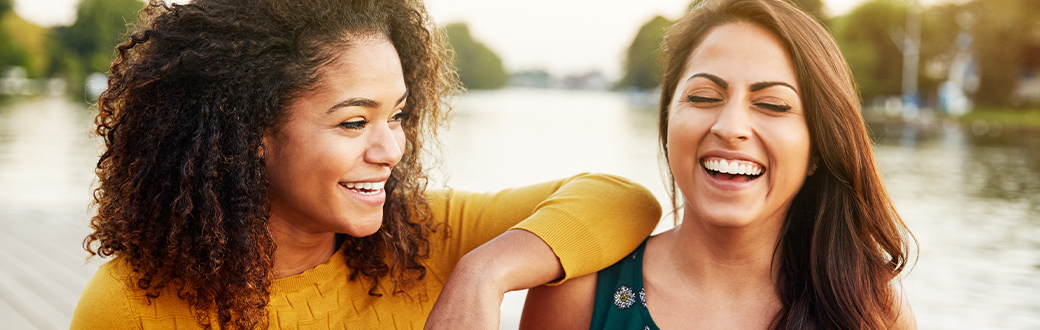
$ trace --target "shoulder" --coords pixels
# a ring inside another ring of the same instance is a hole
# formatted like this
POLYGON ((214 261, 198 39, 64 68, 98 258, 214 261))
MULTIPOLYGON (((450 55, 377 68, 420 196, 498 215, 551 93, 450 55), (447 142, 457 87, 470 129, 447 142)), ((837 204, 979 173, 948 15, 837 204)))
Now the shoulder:
POLYGON ((520 324, 520 329, 589 329, 594 307, 598 276, 598 272, 571 279, 559 285, 553 286, 540 286, 529 290, 526 299, 520 324))
POLYGON ((71 329, 135 329, 133 322, 127 322, 134 317, 132 310, 130 297, 135 294, 128 282, 133 269, 123 258, 117 258, 107 262, 101 266, 88 283, 82 292, 73 315, 71 329))
POLYGON ((179 298, 175 291, 168 288, 161 291, 158 297, 150 299, 146 297, 146 291, 137 287, 135 271, 128 261, 118 257, 103 264, 87 284, 81 294, 72 318, 71 329, 114 329, 171 328, 198 327, 189 304, 179 298))
POLYGON ((916 319, 909 302, 905 295, 899 289, 894 287, 892 290, 892 300, 893 306, 892 311, 897 314, 894 317, 894 322, 891 329, 897 329, 916 330, 917 328, 916 319))

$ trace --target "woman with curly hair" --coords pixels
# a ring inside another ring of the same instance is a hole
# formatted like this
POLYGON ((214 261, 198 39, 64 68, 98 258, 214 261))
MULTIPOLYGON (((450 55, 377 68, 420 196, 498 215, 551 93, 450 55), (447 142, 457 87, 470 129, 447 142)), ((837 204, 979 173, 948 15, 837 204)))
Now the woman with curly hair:
POLYGON ((188 4, 168 6, 156 0, 141 11, 141 25, 117 50, 107 89, 98 100, 97 132, 106 143, 96 169, 100 183, 94 195, 98 212, 83 246, 94 255, 116 257, 103 265, 84 290, 73 318, 73 329, 221 328, 364 329, 420 329, 433 312, 429 326, 495 326, 503 292, 592 273, 619 260, 649 234, 660 216, 660 207, 648 190, 622 179, 603 175, 585 175, 493 193, 426 190, 425 149, 447 117, 447 102, 458 90, 444 43, 418 0, 197 0, 188 4))
POLYGON ((530 289, 520 327, 527 329, 916 329, 910 306, 899 292, 897 276, 906 268, 913 240, 882 185, 850 70, 834 41, 815 19, 783 0, 705 0, 668 29, 663 45, 664 70, 659 123, 660 140, 670 171, 673 207, 678 203, 677 187, 682 197, 682 222, 673 229, 648 238, 631 256, 602 271, 553 287, 530 289))

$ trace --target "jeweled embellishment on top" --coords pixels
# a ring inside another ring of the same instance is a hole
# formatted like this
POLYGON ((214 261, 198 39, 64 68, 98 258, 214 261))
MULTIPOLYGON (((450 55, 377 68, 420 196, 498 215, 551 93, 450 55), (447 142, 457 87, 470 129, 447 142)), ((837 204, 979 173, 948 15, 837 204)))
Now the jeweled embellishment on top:
POLYGON ((646 301, 645 288, 641 288, 640 292, 638 293, 641 304, 641 305, 644 309, 647 308, 646 301))
POLYGON ((614 302, 615 306, 621 310, 625 310, 629 308, 634 304, 636 299, 636 295, 630 287, 625 285, 621 285, 614 294, 614 302))

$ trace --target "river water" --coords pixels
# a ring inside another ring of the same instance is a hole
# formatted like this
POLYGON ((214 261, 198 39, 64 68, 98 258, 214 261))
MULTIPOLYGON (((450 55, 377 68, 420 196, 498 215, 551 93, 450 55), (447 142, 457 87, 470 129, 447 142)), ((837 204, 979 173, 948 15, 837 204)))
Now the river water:
MULTIPOLYGON (((981 123, 964 127, 949 122, 925 126, 882 124, 871 126, 885 183, 907 225, 919 241, 918 261, 902 282, 921 329, 1040 329, 1040 131, 1007 128, 981 123)), ((79 246, 87 230, 93 170, 100 141, 88 134, 94 113, 85 106, 60 99, 39 97, 0 103, 0 251, 27 251, 23 253, 0 253, 0 323, 20 328, 66 328, 78 292, 99 262, 83 263, 86 254, 79 246), (48 285, 47 278, 72 284, 48 285), (23 267, 43 270, 22 272, 23 267), (35 286, 60 288, 44 290, 35 286)), ((668 205, 658 160, 655 110, 630 104, 627 95, 607 92, 508 89, 499 91, 471 92, 458 100, 455 118, 442 136, 442 163, 434 174, 435 184, 470 190, 494 190, 569 176, 581 172, 601 172, 625 176, 648 187, 664 205, 668 205)), ((524 292, 507 294, 502 317, 502 329, 517 328, 524 292)), ((658 231, 672 227, 668 217, 659 224, 658 231)))

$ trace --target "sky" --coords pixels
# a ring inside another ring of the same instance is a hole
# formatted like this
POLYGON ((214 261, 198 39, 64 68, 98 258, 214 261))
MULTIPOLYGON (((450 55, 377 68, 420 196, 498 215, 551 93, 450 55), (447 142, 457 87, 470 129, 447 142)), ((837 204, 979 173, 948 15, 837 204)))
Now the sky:
MULTIPOLYGON (((690 0, 529 0, 522 1, 490 0, 426 0, 427 6, 435 21, 442 25, 457 22, 466 22, 475 39, 484 43, 501 57, 508 71, 543 69, 555 75, 580 74, 599 70, 609 79, 618 79, 625 50, 643 24, 658 15, 675 20, 684 12, 690 0)), ((80 0, 15 0, 15 11, 22 17, 42 26, 69 25, 75 20, 75 8, 80 0)), ((864 0, 824 0, 827 12, 832 16, 846 13, 864 0)), ((944 0, 920 0, 925 4, 944 0)))

